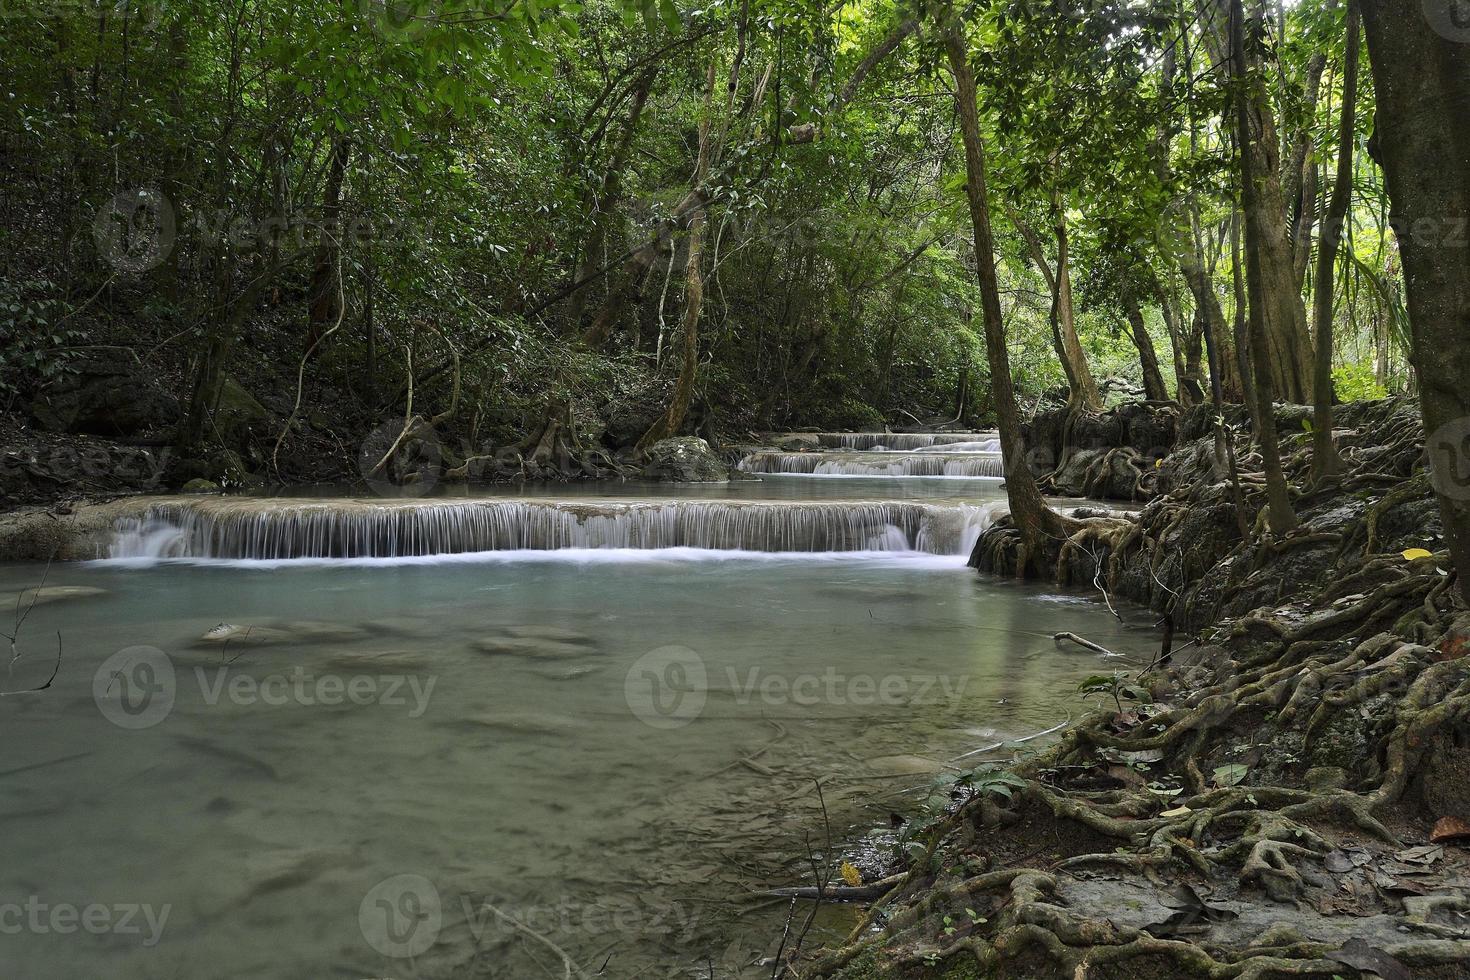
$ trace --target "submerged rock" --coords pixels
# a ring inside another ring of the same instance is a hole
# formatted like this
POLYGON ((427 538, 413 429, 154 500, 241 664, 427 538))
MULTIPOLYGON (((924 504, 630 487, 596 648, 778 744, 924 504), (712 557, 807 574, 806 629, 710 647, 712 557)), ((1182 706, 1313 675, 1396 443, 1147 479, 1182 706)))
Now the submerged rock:
POLYGON ((44 605, 55 602, 106 595, 108 590, 87 586, 45 586, 23 590, 17 593, 0 593, 0 613, 18 608, 23 610, 29 607, 44 605))
POLYGON ((579 657, 595 652, 594 648, 580 644, 528 637, 507 637, 503 638, 485 638, 476 641, 474 645, 480 652, 491 655, 502 655, 541 659, 565 659, 579 657))
POLYGON ((590 727, 588 722, 578 718, 548 713, 510 713, 488 712, 466 719, 476 726, 524 734, 551 735, 569 735, 583 732, 590 727))
POLYGON ((516 638, 540 639, 571 643, 589 644, 593 642, 592 638, 583 632, 558 626, 523 625, 504 626, 503 632, 516 638))
POLYGON ((199 638, 198 643, 205 645, 230 642, 238 644, 263 645, 298 643, 344 642, 361 640, 368 636, 367 631, 349 624, 299 621, 278 624, 270 626, 233 624, 223 623, 209 630, 199 638))
POLYGON ((421 673, 431 668, 429 659, 415 652, 391 650, 387 651, 345 653, 332 655, 325 664, 335 670, 368 674, 401 673, 421 673))

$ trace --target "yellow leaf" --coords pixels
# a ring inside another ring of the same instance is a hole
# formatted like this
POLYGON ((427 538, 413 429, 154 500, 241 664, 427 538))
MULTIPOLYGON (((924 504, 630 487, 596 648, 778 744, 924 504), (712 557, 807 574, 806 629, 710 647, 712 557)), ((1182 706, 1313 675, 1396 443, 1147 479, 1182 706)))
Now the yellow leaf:
POLYGON ((847 884, 852 887, 859 887, 862 883, 862 876, 860 871, 851 863, 844 860, 840 867, 840 875, 847 884))
POLYGON ((1163 458, 1158 458, 1155 463, 1156 469, 1161 469, 1163 462, 1163 458))
POLYGON ((1419 559, 1432 557, 1432 553, 1427 550, 1420 548, 1411 548, 1402 552, 1402 557, 1407 561, 1413 561, 1419 559))
POLYGON ((1193 812, 1188 807, 1182 806, 1174 809, 1162 812, 1159 816, 1169 818, 1186 816, 1193 812))

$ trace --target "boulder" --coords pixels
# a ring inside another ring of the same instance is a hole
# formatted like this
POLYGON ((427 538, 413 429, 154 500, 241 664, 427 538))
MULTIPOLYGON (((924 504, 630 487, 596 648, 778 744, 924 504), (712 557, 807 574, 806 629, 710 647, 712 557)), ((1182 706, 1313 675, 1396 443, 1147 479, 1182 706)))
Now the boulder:
POLYGON ((778 436, 771 441, 775 449, 785 452, 820 451, 823 447, 820 439, 815 433, 789 433, 778 436))
POLYGON ((226 378, 222 384, 218 403, 212 418, 211 431, 216 432, 228 447, 245 445, 256 430, 271 418, 271 414, 252 394, 231 378, 226 378))
POLYGON ((651 447, 640 475, 644 479, 659 482, 699 483, 726 482, 730 477, 729 469, 719 455, 713 451, 705 440, 697 437, 678 437, 660 441, 651 447))
POLYGON ((124 352, 118 351, 79 359, 68 364, 68 370, 44 387, 31 406, 31 414, 42 428, 59 433, 77 433, 116 437, 163 428, 173 423, 179 414, 177 402, 164 391, 157 378, 157 373, 124 352))

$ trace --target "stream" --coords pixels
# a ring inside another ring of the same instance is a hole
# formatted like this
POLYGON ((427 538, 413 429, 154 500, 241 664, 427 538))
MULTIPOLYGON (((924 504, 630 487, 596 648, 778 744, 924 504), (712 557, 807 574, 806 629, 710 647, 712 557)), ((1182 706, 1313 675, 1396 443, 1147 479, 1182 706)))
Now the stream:
MULTIPOLYGON (((296 493, 290 499, 168 498, 122 520, 93 563, 0 566, 7 625, 23 590, 44 584, 43 598, 25 616, 5 691, 49 688, 0 698, 3 860, 0 866, 0 954, 7 976, 214 977, 765 977, 790 906, 757 897, 763 889, 811 882, 811 857, 828 867, 848 852, 868 871, 893 843, 889 812, 909 813, 947 761, 976 748, 1051 728, 1082 709, 1079 680, 1147 660, 1158 646, 1146 612, 1125 609, 1127 628, 1092 596, 977 576, 964 559, 1004 496, 997 480, 944 475, 825 477, 788 471, 728 485, 555 487, 378 501, 296 493), (1118 652, 1110 659, 1050 639, 1067 629, 1118 652)), ((829 451, 860 470, 906 450, 860 433, 829 451)), ((806 940, 811 948, 851 927, 851 909, 825 908, 806 940)), ((945 455, 994 456, 983 434, 946 438, 945 455)))

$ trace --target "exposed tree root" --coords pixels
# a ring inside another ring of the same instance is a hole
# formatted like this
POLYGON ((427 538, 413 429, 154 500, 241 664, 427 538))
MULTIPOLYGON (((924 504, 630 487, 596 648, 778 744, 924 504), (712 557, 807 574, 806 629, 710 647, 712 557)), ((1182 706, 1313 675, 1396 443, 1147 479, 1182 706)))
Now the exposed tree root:
MULTIPOLYGON (((971 957, 982 976, 1117 976, 1117 966, 1136 961, 1183 976, 1216 978, 1350 975, 1330 946, 1285 935, 1245 948, 1218 947, 1118 925, 1104 910, 1070 907, 1057 876, 1102 871, 1158 884, 1191 880, 1226 882, 1262 902, 1299 902, 1321 885, 1323 862, 1343 835, 1398 849, 1402 801, 1418 790, 1433 749, 1447 732, 1470 725, 1470 621, 1440 560, 1379 552, 1388 526, 1406 527, 1396 508, 1416 505, 1428 492, 1423 472, 1407 479, 1420 458, 1418 429, 1394 413, 1386 424, 1358 423, 1384 446, 1345 436, 1341 452, 1350 469, 1300 495, 1304 523, 1294 535, 1272 539, 1259 524, 1249 540, 1240 540, 1225 485, 1172 459, 1165 467, 1186 474, 1136 520, 1097 518, 1076 522, 1040 556, 1024 553, 1021 532, 1001 523, 978 542, 971 564, 1006 575, 1042 564, 1057 576, 1143 601, 1201 629, 1195 662, 1166 665, 1137 681, 1166 700, 1127 717, 1102 711, 1072 726, 1051 748, 1011 770, 1026 781, 1016 800, 1031 820, 982 819, 983 802, 963 801, 935 831, 927 853, 873 908, 845 946, 816 958, 805 975, 834 976, 860 956, 907 968, 971 957), (1064 854, 1051 868, 999 867, 954 856, 974 852, 976 826, 1004 835, 1045 819, 1108 845, 1064 854), (1146 773, 1120 789, 1098 792, 1097 773, 1132 766, 1146 773), (1267 603, 1251 610, 1241 599, 1265 595, 1267 603), (1346 525, 1313 518, 1346 514, 1346 525), (1323 570, 1296 579, 1298 567, 1323 570), (1090 774, 1069 789, 1070 774, 1090 774)), ((1382 950, 1413 968, 1470 960, 1470 930, 1447 922, 1443 913, 1470 911, 1470 895, 1408 897, 1401 904, 1410 933, 1382 950)), ((1311 456, 1300 452, 1285 461, 1289 474, 1304 476, 1311 456)), ((1259 502, 1248 456, 1238 461, 1247 493, 1259 502)), ((1408 831, 1422 840, 1429 824, 1408 831)), ((1113 465, 1108 453, 1094 468, 1113 465)))

